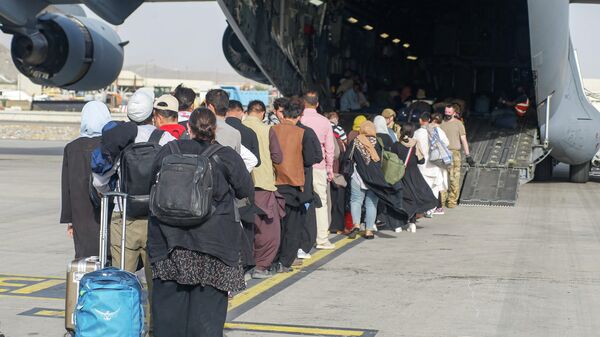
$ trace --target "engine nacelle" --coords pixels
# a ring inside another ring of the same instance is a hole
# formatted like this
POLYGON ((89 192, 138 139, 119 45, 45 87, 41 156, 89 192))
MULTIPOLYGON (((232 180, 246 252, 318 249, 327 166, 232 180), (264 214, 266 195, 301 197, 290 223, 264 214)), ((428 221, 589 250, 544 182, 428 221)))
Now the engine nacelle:
POLYGON ((234 70, 242 76, 253 80, 260 83, 269 84, 271 83, 269 81, 247 51, 231 27, 228 26, 224 33, 222 41, 222 46, 225 57, 234 70))
POLYGON ((70 16, 56 13, 46 13, 38 17, 37 26, 38 31, 29 35, 15 34, 11 44, 11 53, 13 61, 19 71, 37 84, 81 91, 99 89, 110 85, 118 76, 122 68, 124 55, 123 47, 124 45, 115 31, 105 23, 90 18, 70 16))

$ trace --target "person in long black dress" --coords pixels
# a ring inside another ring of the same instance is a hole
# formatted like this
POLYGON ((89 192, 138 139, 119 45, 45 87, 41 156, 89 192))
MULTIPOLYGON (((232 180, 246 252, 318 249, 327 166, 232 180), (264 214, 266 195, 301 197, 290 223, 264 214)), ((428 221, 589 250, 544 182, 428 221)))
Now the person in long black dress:
POLYGON ((406 167, 405 174, 402 181, 404 187, 403 200, 403 206, 409 216, 408 231, 416 232, 416 215, 424 213, 437 206, 438 201, 421 174, 417 165, 423 163, 424 159, 413 137, 415 129, 413 125, 407 123, 402 126, 401 131, 401 141, 392 145, 392 151, 398 155, 405 163, 406 167))
POLYGON ((91 172, 90 160, 92 151, 100 145, 102 128, 111 120, 110 113, 105 104, 95 101, 87 103, 82 110, 80 132, 80 137, 67 144, 64 149, 61 184, 61 208, 60 223, 68 223, 67 232, 68 236, 74 238, 75 258, 97 256, 99 251, 99 209, 95 209, 89 197, 89 188, 91 172))
MULTIPOLYGON (((240 257, 242 233, 243 229, 236 218, 234 207, 234 198, 243 199, 254 193, 253 183, 242 159, 232 148, 226 146, 217 151, 218 161, 214 156, 210 158, 213 166, 213 215, 204 222, 192 227, 178 227, 162 222, 153 215, 150 216, 148 226, 148 252, 152 266, 153 284, 152 316, 154 321, 154 337, 163 337, 222 336, 227 310, 228 292, 236 292, 246 289, 240 257)), ((200 108, 193 111, 190 117, 188 127, 192 139, 175 141, 182 154, 200 154, 215 141, 217 127, 215 114, 205 108, 200 108)), ((173 153, 171 146, 164 146, 157 155, 153 164, 153 176, 157 175, 165 158, 173 153)))

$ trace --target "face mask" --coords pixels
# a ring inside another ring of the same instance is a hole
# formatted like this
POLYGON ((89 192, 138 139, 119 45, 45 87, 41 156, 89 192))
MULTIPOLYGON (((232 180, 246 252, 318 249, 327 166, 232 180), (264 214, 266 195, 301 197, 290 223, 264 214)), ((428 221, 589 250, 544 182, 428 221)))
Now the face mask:
POLYGON ((444 115, 444 120, 449 121, 454 117, 450 115, 444 115))

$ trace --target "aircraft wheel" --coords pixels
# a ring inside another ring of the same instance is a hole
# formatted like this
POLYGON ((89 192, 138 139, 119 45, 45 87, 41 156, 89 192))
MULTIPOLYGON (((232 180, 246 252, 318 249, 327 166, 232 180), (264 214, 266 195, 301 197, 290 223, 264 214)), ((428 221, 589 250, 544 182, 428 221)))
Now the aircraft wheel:
POLYGON ((536 165, 535 169, 534 178, 535 181, 548 181, 552 179, 553 173, 553 160, 551 156, 547 156, 543 161, 536 165))
POLYGON ((590 166, 590 162, 588 162, 578 165, 571 165, 570 168, 570 181, 574 183, 585 183, 589 181, 589 175, 591 167, 590 166))

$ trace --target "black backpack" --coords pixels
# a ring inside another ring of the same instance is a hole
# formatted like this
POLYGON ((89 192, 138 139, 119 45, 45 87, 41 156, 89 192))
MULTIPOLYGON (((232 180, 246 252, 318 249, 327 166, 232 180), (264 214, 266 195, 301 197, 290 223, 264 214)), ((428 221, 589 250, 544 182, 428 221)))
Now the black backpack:
POLYGON ((214 167, 209 158, 224 147, 218 144, 209 145, 201 154, 182 154, 177 141, 167 143, 172 153, 163 159, 161 168, 156 177, 156 183, 152 188, 151 193, 150 206, 152 214, 162 222, 168 225, 178 227, 192 227, 200 225, 212 215, 214 209, 213 202, 213 173, 214 167))
POLYGON ((155 157, 161 148, 159 142, 164 132, 165 131, 157 129, 152 132, 148 142, 133 143, 129 145, 121 152, 119 176, 120 180, 120 191, 129 195, 127 206, 127 216, 134 218, 140 218, 148 216, 149 210, 150 189, 152 178, 152 168, 155 157))

